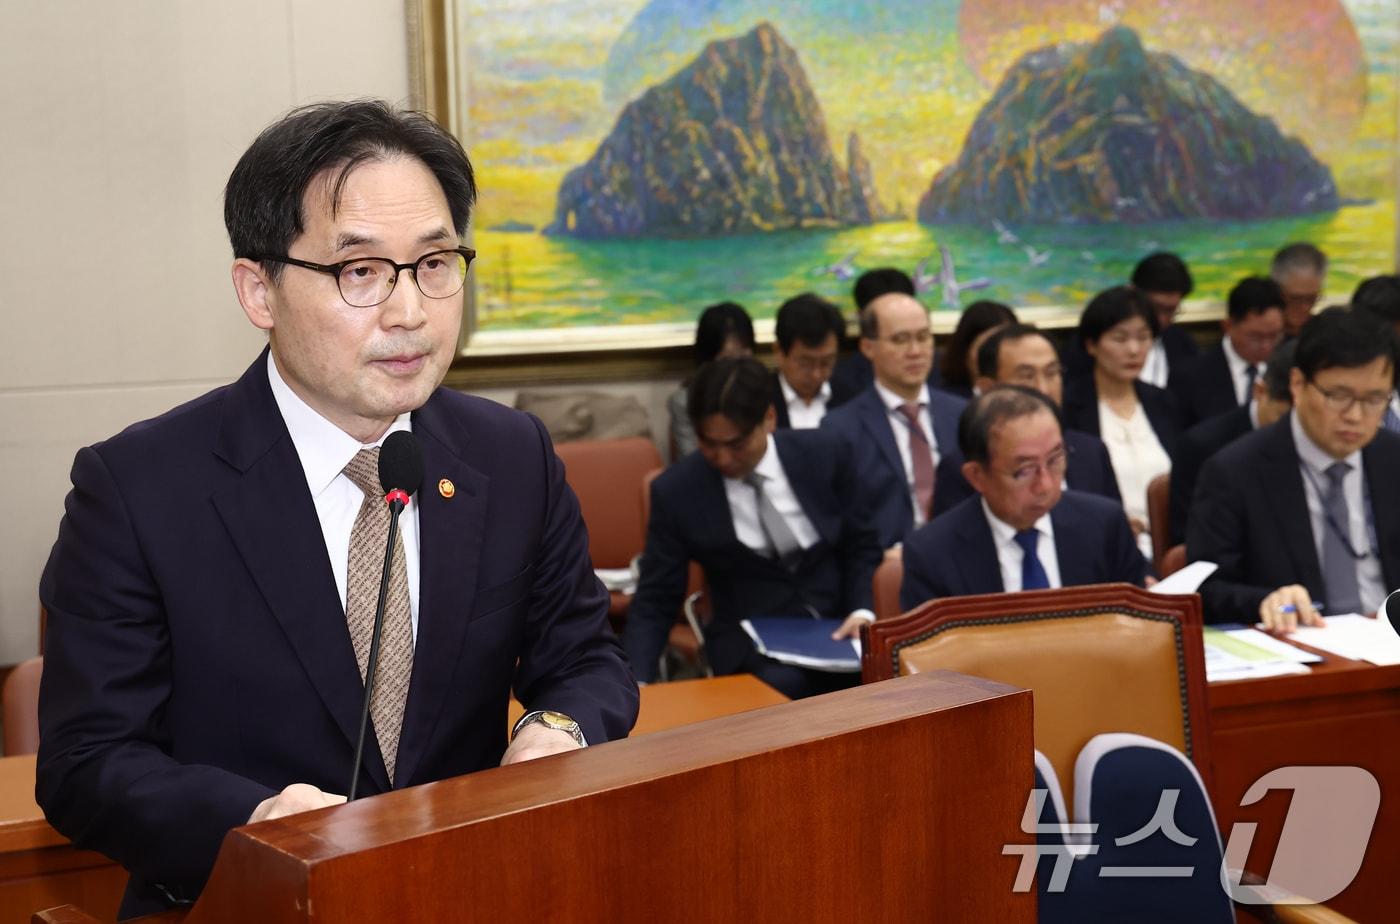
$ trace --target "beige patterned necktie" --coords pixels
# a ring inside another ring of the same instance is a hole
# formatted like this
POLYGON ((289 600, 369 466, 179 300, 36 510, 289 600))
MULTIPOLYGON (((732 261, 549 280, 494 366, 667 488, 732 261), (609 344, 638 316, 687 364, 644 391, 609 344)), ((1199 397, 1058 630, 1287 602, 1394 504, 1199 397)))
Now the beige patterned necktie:
MULTIPOLYGON (((366 495, 351 530, 348 561, 346 606, 347 624, 363 682, 366 674, 391 513, 379 482, 378 469, 379 448, 361 449, 342 471, 366 495)), ((413 662, 413 641, 406 561, 401 534, 394 548, 374 692, 369 713, 391 783, 394 778, 398 745, 413 662)))

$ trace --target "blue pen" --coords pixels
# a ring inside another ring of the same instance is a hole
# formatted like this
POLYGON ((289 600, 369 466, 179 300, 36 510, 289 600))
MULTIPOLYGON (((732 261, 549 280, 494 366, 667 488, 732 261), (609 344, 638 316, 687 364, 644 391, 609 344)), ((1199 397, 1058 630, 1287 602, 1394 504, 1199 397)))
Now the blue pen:
MULTIPOLYGON (((1289 603, 1278 607, 1278 612, 1285 613, 1297 613, 1297 605, 1289 603)), ((1323 602, 1313 601, 1311 603, 1314 610, 1320 613, 1324 607, 1323 602)))

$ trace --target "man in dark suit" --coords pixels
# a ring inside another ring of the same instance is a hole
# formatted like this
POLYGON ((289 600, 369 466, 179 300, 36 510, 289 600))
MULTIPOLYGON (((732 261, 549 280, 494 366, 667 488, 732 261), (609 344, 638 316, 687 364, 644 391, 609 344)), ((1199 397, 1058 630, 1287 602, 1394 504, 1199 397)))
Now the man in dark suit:
POLYGON ((1294 355, 1295 341, 1287 341, 1276 347, 1267 364, 1263 375, 1254 381, 1252 400, 1247 404, 1200 422, 1181 436, 1170 475, 1170 531, 1172 544, 1184 543, 1190 507, 1200 469, 1207 459, 1236 439, 1256 429, 1273 424, 1292 408, 1290 377, 1294 355))
POLYGON ((104 852, 132 872, 122 915, 154 911, 198 894, 230 827, 343 802, 350 778, 368 795, 625 736, 637 714, 637 690, 607 622, 608 596, 592 573, 579 508, 540 422, 498 405, 438 388, 456 350, 469 250, 460 246, 475 196, 471 168, 457 141, 424 117, 374 102, 326 103, 296 111, 263 132, 238 163, 227 186, 225 215, 235 255, 232 280, 245 314, 269 336, 269 346, 238 381, 77 454, 66 512, 39 590, 49 616, 41 697, 37 797, 51 823, 79 846, 104 852), (384 436, 410 429, 422 447, 426 484, 405 508, 390 580, 364 769, 351 767, 364 693, 363 675, 389 524, 374 468, 384 436), (530 712, 507 743, 506 714, 511 689, 530 712))
MULTIPOLYGON (((980 394, 999 384, 1015 384, 1035 389, 1046 395, 1058 408, 1062 398, 1063 375, 1061 362, 1053 344, 1045 334, 1031 325, 1013 324, 1002 328, 987 339, 978 349, 976 388, 980 394)), ((1080 492, 1100 495, 1121 504, 1121 498, 1107 449, 1098 438, 1075 430, 1065 430, 1063 434, 1067 455, 1065 487, 1080 492)), ((933 515, 938 515, 976 493, 961 473, 964 460, 960 450, 949 447, 938 465, 933 515)))
POLYGON ((676 462, 654 481, 647 536, 637 593, 630 606, 623 641, 638 680, 650 682, 685 593, 689 561, 698 562, 705 574, 713 618, 705 632, 706 655, 717 674, 750 672, 790 697, 806 696, 855 683, 858 677, 793 667, 759 654, 739 622, 753 616, 812 616, 844 620, 837 635, 852 638, 863 621, 871 620, 872 577, 882 553, 855 496, 856 483, 846 447, 835 437, 819 430, 776 430, 767 370, 754 359, 719 360, 702 368, 690 386, 687 405, 699 438, 699 450, 676 462))
POLYGON ((779 429, 809 429, 819 426, 829 407, 839 403, 830 380, 844 329, 844 322, 836 306, 809 291, 789 299, 779 308, 775 320, 775 352, 777 356, 777 371, 773 384, 773 403, 779 429))
POLYGON ((1299 335, 1290 380, 1294 410, 1278 422, 1235 441, 1206 462, 1199 477, 1187 529, 1187 558, 1216 562, 1220 569, 1200 588, 1208 621, 1258 620, 1271 630, 1287 633, 1297 626, 1322 624, 1314 602, 1330 614, 1375 611, 1389 590, 1400 585, 1400 436, 1379 427, 1393 387, 1397 351, 1387 329, 1365 313, 1332 307, 1312 317, 1299 335))
POLYGON ((1148 568, 1136 545, 1121 506, 1098 496, 1061 490, 1068 459, 1056 407, 1040 392, 1018 385, 997 385, 973 400, 961 417, 958 440, 965 459, 964 475, 981 496, 969 498, 912 534, 905 542, 900 603, 906 611, 934 598, 1121 581, 1143 585, 1148 568))
POLYGON ((1226 318, 1222 322, 1224 336, 1220 342, 1191 361, 1174 368, 1170 384, 1183 418, 1184 427, 1249 404, 1254 384, 1264 371, 1264 365, 1272 351, 1283 339, 1283 296, 1277 282, 1263 277, 1246 277, 1229 292, 1226 318))
POLYGON ((891 548, 931 515, 940 447, 956 445, 956 420, 966 402, 929 387, 926 380, 933 358, 933 340, 927 309, 913 297, 900 293, 890 293, 874 299, 861 314, 861 349, 875 370, 875 382, 858 396, 825 416, 821 426, 845 439, 852 452, 862 501, 869 509, 882 547, 891 548))
MULTIPOLYGON (((914 297, 918 297, 918 291, 912 278, 905 271, 892 267, 882 267, 869 270, 861 274, 854 283, 852 293, 858 317, 875 298, 891 293, 899 293, 914 297)), ((831 377, 833 395, 829 407, 833 409, 868 389, 874 381, 874 370, 869 359, 860 350, 842 356, 831 377)), ((933 388, 941 388, 942 380, 936 355, 927 375, 928 384, 933 388)))

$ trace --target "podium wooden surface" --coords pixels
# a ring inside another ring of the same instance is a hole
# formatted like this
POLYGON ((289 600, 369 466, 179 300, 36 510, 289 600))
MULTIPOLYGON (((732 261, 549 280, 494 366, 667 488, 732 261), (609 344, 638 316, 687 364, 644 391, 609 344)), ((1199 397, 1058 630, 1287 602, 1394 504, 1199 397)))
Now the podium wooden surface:
POLYGON ((225 841, 210 882, 185 923, 418 920, 720 921, 931 920, 1034 922, 1035 894, 1011 891, 1020 857, 1002 855, 1003 844, 1029 842, 1019 825, 1031 779, 1031 704, 1029 692, 943 671, 870 685, 404 790, 348 805, 236 829, 225 841))
MULTIPOLYGON (((1210 684, 1209 688, 1215 809, 1224 838, 1235 821, 1258 823, 1248 867, 1261 875, 1266 874, 1280 836, 1289 801, 1288 792, 1274 792, 1255 805, 1240 809, 1240 799, 1254 782, 1272 770, 1290 766, 1338 765, 1363 767, 1375 776, 1381 787, 1381 805, 1361 869, 1350 886, 1326 905, 1364 924, 1397 920, 1396 872, 1400 870, 1400 666, 1377 666, 1317 651, 1327 659, 1304 674, 1210 684)), ((1328 844, 1319 842, 1317 849, 1325 852, 1328 844)))

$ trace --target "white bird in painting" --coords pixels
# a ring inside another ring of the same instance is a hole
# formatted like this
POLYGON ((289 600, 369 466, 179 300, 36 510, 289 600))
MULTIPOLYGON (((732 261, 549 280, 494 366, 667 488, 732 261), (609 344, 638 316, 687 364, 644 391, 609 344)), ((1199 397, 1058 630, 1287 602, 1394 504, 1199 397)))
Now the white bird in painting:
POLYGON ((921 294, 934 288, 939 282, 939 276, 928 272, 928 265, 931 258, 926 257, 918 263, 912 276, 916 294, 921 294))
POLYGON ((853 251, 834 264, 813 269, 813 275, 834 275, 838 280, 845 281, 851 279, 856 275, 856 268, 853 263, 858 252, 853 251))
POLYGON ((1046 264, 1052 252, 1051 250, 1039 251, 1031 245, 1026 245, 1023 248, 1031 267, 1039 267, 1046 264))
POLYGON ((960 297, 963 292, 979 290, 992 285, 993 280, 987 277, 981 277, 961 283, 957 280, 954 261, 950 251, 946 245, 939 244, 938 248, 941 259, 941 268, 936 280, 942 286, 942 300, 945 307, 957 308, 960 304, 960 297))
POLYGON ((1096 261, 1096 256, 1093 252, 1086 250, 1082 250, 1080 253, 1081 258, 1087 262, 1091 263, 1096 261))
POLYGON ((1003 244, 1015 244, 1020 243, 1019 238, 1005 225, 999 219, 993 219, 992 224, 998 235, 998 243, 1003 244))

